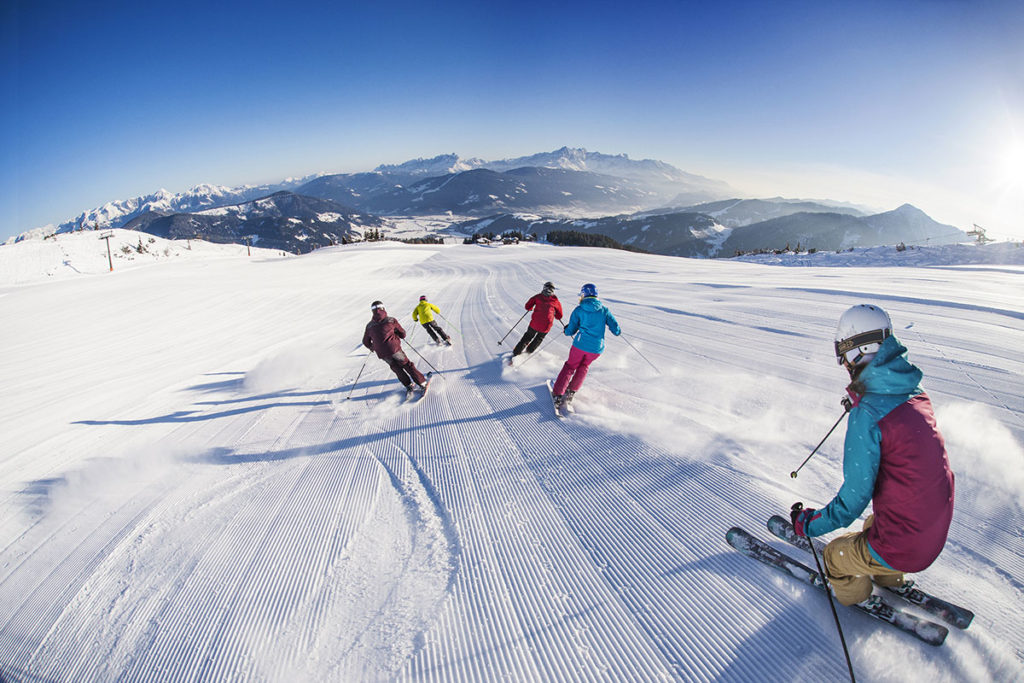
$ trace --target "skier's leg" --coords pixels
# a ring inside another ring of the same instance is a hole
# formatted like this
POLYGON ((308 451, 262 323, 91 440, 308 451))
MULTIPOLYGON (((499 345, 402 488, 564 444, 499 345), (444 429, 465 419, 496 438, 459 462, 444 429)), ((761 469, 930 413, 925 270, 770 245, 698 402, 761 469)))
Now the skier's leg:
MULTIPOLYGON (((409 383, 403 382, 407 388, 413 382, 420 385, 425 383, 426 379, 422 373, 418 370, 410 359, 401 350, 393 356, 393 360, 397 363, 402 372, 410 379, 409 383)), ((396 369, 396 374, 399 372, 396 369)))
POLYGON ((572 345, 568 358, 565 362, 553 386, 553 394, 558 395, 564 394, 571 378, 582 360, 584 352, 572 345))
POLYGON ((579 351, 582 357, 568 385, 569 391, 575 392, 579 390, 583 383, 587 375, 590 364, 600 356, 600 354, 579 351))
MULTIPOLYGON (((903 572, 887 568, 883 566, 879 566, 875 563, 877 568, 873 570, 871 577, 874 583, 884 587, 899 588, 905 583, 905 577, 903 572)), ((875 517, 872 513, 865 521, 863 525, 863 531, 865 532, 873 525, 875 517)))
POLYGON ((536 333, 532 328, 528 327, 520 340, 513 349, 513 356, 516 356, 522 353, 528 346, 536 333))
POLYGON ((434 323, 432 322, 423 323, 423 327, 427 332, 431 338, 435 343, 439 341, 437 334, 433 328, 434 323))
POLYGON ((407 388, 411 386, 413 380, 410 377, 404 366, 403 359, 406 363, 408 360, 403 353, 400 352, 387 361, 390 367, 403 385, 407 388))
POLYGON ((827 545, 823 553, 824 557, 826 572, 838 601, 845 605, 852 605, 868 598, 872 592, 871 576, 879 572, 893 572, 875 561, 868 547, 866 536, 863 532, 855 532, 838 537, 827 545))
POLYGON ((547 333, 537 331, 533 331, 534 333, 533 339, 529 343, 526 349, 527 353, 532 353, 536 351, 539 347, 545 338, 547 333))

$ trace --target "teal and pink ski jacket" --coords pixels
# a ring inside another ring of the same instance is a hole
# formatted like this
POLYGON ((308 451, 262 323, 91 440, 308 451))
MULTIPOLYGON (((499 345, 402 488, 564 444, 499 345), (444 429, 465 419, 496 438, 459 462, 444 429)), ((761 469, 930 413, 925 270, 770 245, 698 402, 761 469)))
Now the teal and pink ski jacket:
POLYGON ((920 387, 921 371, 906 359, 906 348, 892 335, 883 342, 878 354, 856 380, 863 388, 863 394, 850 392, 854 402, 845 439, 843 464, 844 482, 833 500, 813 516, 806 528, 808 536, 819 536, 850 525, 857 520, 872 500, 875 522, 866 533, 871 554, 885 566, 904 572, 916 572, 928 567, 938 556, 944 546, 953 514, 954 480, 941 434, 936 424, 930 400, 920 387))
POLYGON ((586 352, 599 354, 603 352, 605 331, 606 326, 616 337, 622 332, 616 319, 606 307, 595 297, 585 297, 570 315, 570 320, 564 331, 565 336, 574 336, 573 345, 581 350, 586 352))

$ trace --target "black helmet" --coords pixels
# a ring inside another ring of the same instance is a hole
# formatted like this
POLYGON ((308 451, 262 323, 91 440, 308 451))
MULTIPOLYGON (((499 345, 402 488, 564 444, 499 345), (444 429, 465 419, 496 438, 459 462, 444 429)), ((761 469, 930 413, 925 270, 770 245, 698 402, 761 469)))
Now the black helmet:
POLYGON ((421 295, 419 298, 420 301, 426 301, 427 299, 428 298, 424 295, 421 295))
POLYGON ((374 301, 371 305, 371 310, 383 309, 384 307, 383 303, 382 302, 378 300, 379 301, 374 301))

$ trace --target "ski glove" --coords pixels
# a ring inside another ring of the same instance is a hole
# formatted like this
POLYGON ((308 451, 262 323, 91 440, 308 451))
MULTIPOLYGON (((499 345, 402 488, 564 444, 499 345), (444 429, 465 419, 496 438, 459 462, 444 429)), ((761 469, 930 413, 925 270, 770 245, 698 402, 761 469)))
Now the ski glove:
POLYGON ((802 537, 806 537, 806 527, 817 511, 813 508, 804 508, 802 502, 796 502, 791 508, 791 520, 796 534, 802 537))

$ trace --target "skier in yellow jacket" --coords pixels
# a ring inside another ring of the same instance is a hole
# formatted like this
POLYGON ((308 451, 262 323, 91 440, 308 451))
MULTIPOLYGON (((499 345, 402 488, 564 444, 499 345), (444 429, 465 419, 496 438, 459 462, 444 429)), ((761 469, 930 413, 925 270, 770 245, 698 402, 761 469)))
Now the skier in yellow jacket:
POLYGON ((434 319, 434 313, 440 314, 440 309, 435 305, 428 302, 426 296, 420 296, 419 303, 412 313, 413 320, 420 322, 435 343, 440 344, 443 342, 449 346, 452 345, 450 338, 434 319))

